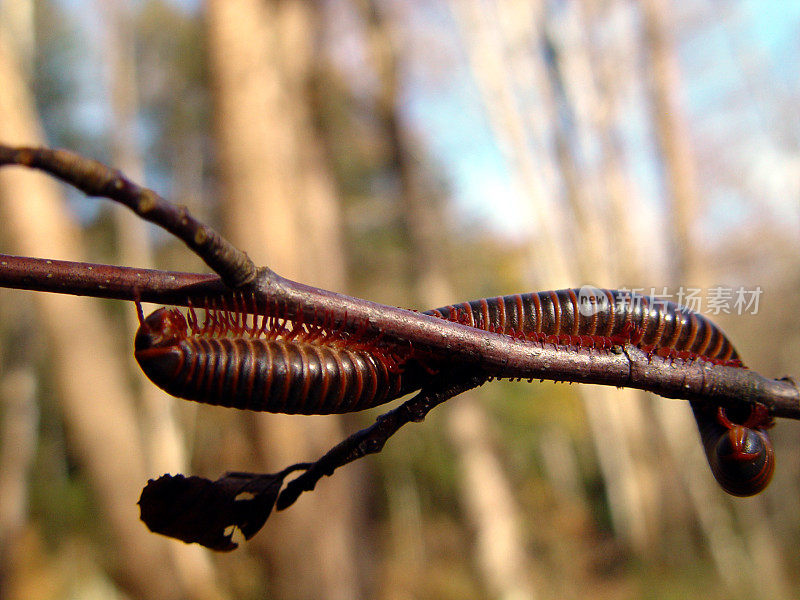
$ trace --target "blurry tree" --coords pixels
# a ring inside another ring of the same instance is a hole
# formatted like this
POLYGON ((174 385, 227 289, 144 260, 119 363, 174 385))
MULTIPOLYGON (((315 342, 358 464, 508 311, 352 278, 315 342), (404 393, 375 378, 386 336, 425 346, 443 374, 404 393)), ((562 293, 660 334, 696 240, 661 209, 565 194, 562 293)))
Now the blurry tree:
MULTIPOLYGON (((508 154, 508 160, 532 204, 532 214, 537 215, 538 237, 531 242, 530 272, 537 274, 528 285, 533 289, 553 289, 573 286, 582 281, 602 285, 609 277, 609 265, 599 252, 606 244, 587 212, 601 210, 587 205, 581 198, 585 193, 569 146, 564 111, 570 108, 557 99, 552 52, 545 3, 505 3, 485 8, 478 3, 454 2, 453 7, 464 33, 472 67, 497 137, 508 154)), ((635 394, 619 394, 609 390, 581 389, 577 392, 583 399, 603 474, 610 510, 617 534, 640 551, 645 551, 651 542, 653 510, 652 486, 653 472, 640 472, 647 464, 633 458, 644 455, 641 434, 646 428, 643 406, 634 399, 635 394), (610 435, 616 441, 613 449, 605 442, 610 435)))
MULTIPOLYGON (((208 29, 213 91, 216 104, 215 118, 224 203, 222 209, 226 230, 234 243, 246 249, 257 264, 268 264, 282 275, 330 289, 346 289, 337 190, 329 172, 309 104, 309 74, 316 56, 315 42, 320 7, 303 2, 261 2, 254 0, 212 0, 208 7, 208 29)), ((355 534, 361 530, 362 481, 353 469, 326 481, 273 524, 271 535, 254 540, 265 552, 271 566, 269 589, 280 598, 355 598, 361 596, 355 534)), ((254 439, 263 470, 275 471, 301 458, 312 459, 337 442, 342 435, 339 417, 260 416, 252 418, 254 439)))
MULTIPOLYGON (((153 537, 139 523, 135 504, 142 481, 147 479, 140 433, 130 394, 125 385, 127 377, 121 353, 112 345, 111 326, 90 299, 36 294, 34 299, 39 322, 48 341, 48 360, 61 401, 58 406, 68 431, 71 450, 79 460, 85 476, 90 483, 98 510, 102 512, 114 550, 106 556, 108 568, 131 596, 142 598, 187 598, 187 591, 177 584, 174 569, 167 553, 167 541, 153 537)), ((22 255, 79 259, 84 255, 78 231, 53 183, 31 174, 9 171, 0 174, 0 210, 8 231, 7 240, 12 251, 22 255)), ((7 44, 0 39, 0 113, 0 137, 10 143, 35 145, 43 142, 32 99, 7 44)))
MULTIPOLYGON (((109 129, 111 162, 134 180, 146 186, 145 167, 141 145, 137 131, 140 125, 140 104, 135 42, 139 30, 134 27, 134 15, 131 3, 126 0, 115 0, 111 2, 98 2, 98 11, 103 23, 101 44, 105 61, 104 71, 112 125, 109 129)), ((188 462, 186 443, 174 413, 175 400, 156 387, 144 381, 139 393, 145 457, 149 472, 156 474, 187 472, 188 462)), ((113 260, 121 264, 152 268, 154 264, 149 225, 123 206, 108 206, 112 212, 117 255, 113 260)), ((169 549, 184 587, 198 598, 221 598, 214 579, 213 568, 206 553, 200 547, 170 544, 169 549)), ((125 323, 125 337, 132 340, 139 325, 134 311, 127 311, 125 323)))
MULTIPOLYGON (((364 0, 361 4, 362 17, 366 24, 369 56, 378 80, 376 95, 376 113, 388 146, 387 163, 396 178, 397 202, 400 207, 408 246, 408 259, 415 305, 433 307, 449 304, 456 295, 448 273, 451 269, 447 259, 448 235, 442 203, 436 200, 436 188, 425 184, 425 171, 418 158, 421 154, 400 116, 402 89, 398 56, 408 41, 400 38, 389 8, 380 6, 378 2, 364 0)), ((474 392, 461 395, 455 404, 446 408, 446 421, 460 470, 459 501, 476 539, 474 558, 479 568, 482 581, 490 596, 509 598, 536 598, 531 563, 526 557, 518 508, 503 468, 493 450, 486 415, 474 392)))

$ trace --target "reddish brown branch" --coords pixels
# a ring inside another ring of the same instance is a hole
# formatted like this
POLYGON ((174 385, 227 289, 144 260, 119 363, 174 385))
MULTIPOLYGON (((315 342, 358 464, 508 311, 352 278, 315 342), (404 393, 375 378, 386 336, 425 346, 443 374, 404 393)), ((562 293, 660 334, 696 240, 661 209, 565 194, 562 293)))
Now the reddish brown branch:
MULTIPOLYGON (((306 321, 312 321, 315 315, 324 315, 327 324, 344 329, 378 334, 387 339, 402 340, 425 352, 447 357, 449 361, 473 364, 488 372, 508 378, 535 379, 589 383, 644 389, 665 397, 697 400, 724 405, 752 402, 764 404, 774 416, 800 419, 800 391, 789 379, 768 379, 751 370, 649 355, 629 344, 623 353, 527 342, 413 312, 293 282, 265 269, 247 290, 254 295, 257 307, 278 303, 289 317, 301 314, 306 321)), ((216 276, 168 272, 0 255, 0 286, 129 300, 136 299, 173 305, 202 304, 203 298, 216 297, 230 292, 216 276)))
POLYGON ((0 254, 0 287, 133 301, 137 299, 148 302, 179 305, 185 305, 188 298, 197 298, 224 294, 231 291, 217 275, 175 272, 56 260, 14 256, 0 254))
POLYGON ((712 365, 703 361, 683 362, 670 358, 650 357, 631 346, 623 353, 538 344, 523 341, 290 281, 265 268, 256 271, 249 258, 209 227, 193 219, 184 208, 174 206, 153 192, 126 179, 116 170, 67 151, 42 148, 11 148, 0 144, 0 166, 14 164, 44 170, 93 196, 103 196, 127 205, 139 215, 178 236, 222 277, 157 271, 17 257, 0 257, 0 286, 112 298, 180 304, 226 293, 225 282, 251 295, 257 307, 280 304, 287 317, 302 315, 305 321, 323 314, 328 326, 374 334, 412 344, 415 348, 457 362, 478 365, 485 371, 505 377, 567 381, 640 388, 668 397, 698 400, 724 405, 742 402, 761 402, 776 416, 800 418, 800 392, 790 380, 772 380, 743 369, 712 365))

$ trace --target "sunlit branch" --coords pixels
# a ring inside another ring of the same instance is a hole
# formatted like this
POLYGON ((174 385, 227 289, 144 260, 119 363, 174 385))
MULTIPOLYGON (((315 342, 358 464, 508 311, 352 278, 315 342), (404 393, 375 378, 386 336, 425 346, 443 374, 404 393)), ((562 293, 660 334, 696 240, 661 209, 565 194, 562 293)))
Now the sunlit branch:
MULTIPOLYGON (((700 360, 685 360, 648 354, 632 345, 615 350, 601 350, 519 340, 414 312, 312 287, 283 278, 269 270, 261 271, 248 291, 253 293, 256 308, 279 305, 287 316, 303 315, 305 321, 313 321, 316 315, 323 315, 327 323, 343 329, 378 334, 384 338, 401 341, 432 355, 446 357, 448 361, 478 365, 488 372, 504 378, 536 379, 630 387, 647 390, 665 397, 698 400, 721 405, 756 402, 766 405, 773 416, 800 419, 800 391, 790 379, 777 380, 766 378, 751 370, 714 364, 700 360)), ((215 276, 0 255, 0 287, 6 287, 129 300, 135 299, 172 305, 203 304, 203 300, 233 293, 215 276)))

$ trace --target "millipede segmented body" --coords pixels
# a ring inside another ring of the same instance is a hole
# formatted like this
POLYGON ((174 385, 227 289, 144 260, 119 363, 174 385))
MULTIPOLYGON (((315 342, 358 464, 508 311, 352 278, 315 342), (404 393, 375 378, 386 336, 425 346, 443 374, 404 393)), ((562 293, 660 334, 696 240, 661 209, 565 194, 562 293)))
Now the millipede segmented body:
MULTIPOLYGON (((146 375, 161 388, 178 397, 213 404, 260 411, 308 414, 325 414, 355 411, 379 405, 421 388, 447 362, 446 357, 416 355, 413 348, 403 348, 319 326, 307 326, 241 309, 234 301, 232 311, 224 307, 207 309, 205 322, 200 326, 192 308, 187 319, 176 309, 159 309, 144 319, 140 309, 140 327, 135 339, 135 356, 146 375)), ((743 366, 733 345, 712 321, 675 303, 622 291, 586 287, 482 299, 430 310, 426 314, 492 332, 509 335, 523 342, 604 350, 629 343, 652 355, 684 360, 703 360, 730 366, 743 366)), ((747 417, 742 424, 735 424, 722 413, 692 404, 711 470, 724 489, 739 496, 757 492, 767 485, 775 462, 766 429, 768 418, 747 417)), ((504 373, 490 373, 502 378, 504 373)))
POLYGON ((733 345, 717 326, 701 315, 671 302, 622 291, 584 287, 584 288, 510 295, 473 301, 439 308, 426 313, 477 328, 510 335, 521 339, 539 342, 597 348, 609 348, 614 345, 630 343, 647 352, 679 358, 707 360, 718 364, 741 365, 733 345))
POLYGON ((250 410, 298 414, 327 414, 357 411, 387 402, 419 387, 413 384, 409 390, 402 383, 412 380, 412 375, 400 373, 396 358, 374 345, 368 350, 358 348, 358 342, 335 335, 328 335, 320 328, 296 326, 287 327, 286 323, 264 318, 261 327, 248 326, 243 315, 226 311, 213 311, 202 327, 198 325, 192 310, 188 321, 178 309, 157 309, 142 322, 135 338, 135 357, 146 375, 157 385, 174 396, 211 404, 250 410))

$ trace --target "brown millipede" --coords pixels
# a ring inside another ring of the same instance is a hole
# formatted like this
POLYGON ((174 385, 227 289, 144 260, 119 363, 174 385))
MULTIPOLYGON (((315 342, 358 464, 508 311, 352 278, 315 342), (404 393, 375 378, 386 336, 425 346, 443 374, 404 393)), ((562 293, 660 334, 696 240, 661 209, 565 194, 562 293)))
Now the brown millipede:
POLYGON ((204 323, 200 326, 192 308, 187 319, 178 309, 160 308, 144 319, 140 308, 140 325, 135 338, 135 357, 146 375, 157 385, 174 396, 211 404, 260 411, 306 414, 325 414, 357 411, 390 401, 420 387, 413 379, 412 373, 401 372, 402 357, 395 348, 332 332, 324 327, 303 325, 272 317, 262 316, 260 325, 256 315, 249 322, 247 314, 237 310, 208 309, 204 323))
MULTIPOLYGON (((718 364, 742 367, 742 363, 732 343, 713 322, 701 315, 671 302, 622 291, 585 287, 576 289, 510 295, 442 307, 426 313, 471 326, 542 343, 566 344, 594 348, 605 348, 630 343, 649 353, 687 360, 703 360, 718 364)), ((723 407, 709 407, 697 402, 691 402, 709 465, 716 480, 726 492, 739 496, 755 495, 767 486, 774 470, 774 451, 766 430, 772 423, 762 405, 753 406, 750 414, 736 422, 729 419, 723 407)))
POLYGON ((584 288, 510 295, 442 307, 425 313, 480 329, 506 334, 529 341, 607 349, 615 345, 630 343, 649 353, 667 357, 704 360, 733 366, 742 365, 732 344, 717 326, 701 315, 671 302, 623 291, 584 287, 584 288))

